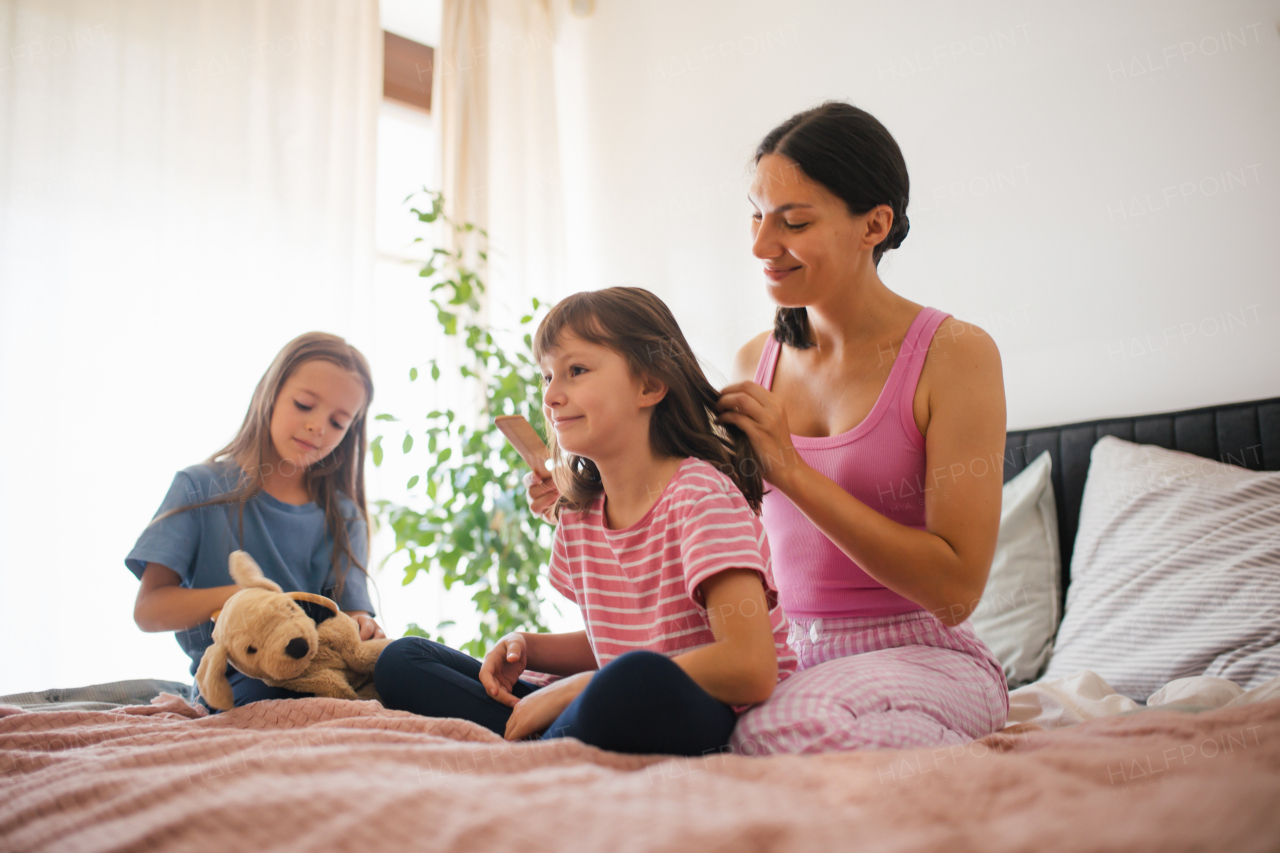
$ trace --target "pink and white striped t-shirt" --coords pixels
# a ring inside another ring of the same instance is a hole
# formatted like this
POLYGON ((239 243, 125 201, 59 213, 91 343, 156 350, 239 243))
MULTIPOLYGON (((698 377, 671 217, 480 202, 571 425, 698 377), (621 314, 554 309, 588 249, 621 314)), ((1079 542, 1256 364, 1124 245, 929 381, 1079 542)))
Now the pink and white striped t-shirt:
MULTIPOLYGON (((610 530, 605 523, 603 494, 584 513, 563 512, 555 533, 549 571, 551 585, 582 608, 587 635, 600 668, 627 652, 644 648, 670 657, 715 642, 699 585, 714 574, 730 569, 756 569, 763 578, 778 661, 779 682, 795 672, 797 659, 787 643, 788 623, 778 602, 763 525, 732 480, 703 459, 687 457, 651 509, 639 521, 624 529, 610 530)), ((739 713, 751 706, 734 706, 739 713)))

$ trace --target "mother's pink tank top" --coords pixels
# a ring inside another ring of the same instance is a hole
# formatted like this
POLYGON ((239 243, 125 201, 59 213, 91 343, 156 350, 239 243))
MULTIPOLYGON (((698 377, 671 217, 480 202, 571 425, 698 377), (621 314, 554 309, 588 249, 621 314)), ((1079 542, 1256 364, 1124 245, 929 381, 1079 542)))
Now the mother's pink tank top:
MULTIPOLYGON (((925 306, 911 323, 881 394, 865 420, 850 431, 831 437, 791 436, 799 457, 859 500, 899 524, 925 530, 924 496, 926 483, 925 443, 914 421, 913 402, 922 368, 936 329, 950 314, 925 306)), ((771 489, 764 495, 762 517, 768 538, 780 603, 788 616, 815 617, 882 616, 923 609, 918 604, 890 590, 871 578, 808 520, 782 492, 771 489)), ((771 387, 781 345, 773 335, 768 336, 754 380, 767 389, 771 387)))

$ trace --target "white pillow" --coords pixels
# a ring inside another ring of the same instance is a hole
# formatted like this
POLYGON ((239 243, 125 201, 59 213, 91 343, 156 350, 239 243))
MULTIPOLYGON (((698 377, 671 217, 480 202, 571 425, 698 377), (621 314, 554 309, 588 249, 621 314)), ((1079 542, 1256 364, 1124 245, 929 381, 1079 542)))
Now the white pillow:
POLYGON ((1060 618, 1059 597, 1061 566, 1056 509, 1051 477, 1051 457, 1046 450, 1003 487, 1000 529, 996 550, 984 594, 971 618, 975 631, 1001 662, 1010 688, 1035 681, 1047 661, 1060 618))
POLYGON ((1249 690, 1280 674, 1280 472, 1255 472, 1185 453, 1104 436, 1094 445, 1085 486, 1064 617, 1045 677, 1060 677, 1087 668, 1099 674, 1120 693, 1140 702, 1171 680, 1198 675, 1223 677, 1249 690))

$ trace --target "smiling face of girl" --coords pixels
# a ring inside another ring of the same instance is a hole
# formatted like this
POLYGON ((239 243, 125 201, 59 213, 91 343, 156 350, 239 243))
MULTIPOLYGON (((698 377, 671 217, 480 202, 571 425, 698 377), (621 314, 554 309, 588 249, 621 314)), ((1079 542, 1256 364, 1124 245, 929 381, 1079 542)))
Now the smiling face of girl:
POLYGON ((327 456, 339 445, 357 414, 363 409, 366 395, 364 383, 359 376, 327 360, 316 358, 300 364, 280 388, 272 412, 270 430, 271 442, 280 463, 279 470, 285 476, 293 476, 290 467, 298 474, 327 456))
POLYGON ((666 392, 649 377, 635 377, 622 355, 604 346, 586 341, 567 331, 541 361, 544 384, 543 412, 555 432, 557 443, 562 450, 597 462, 649 445, 648 430, 652 409, 666 392))
POLYGON ((851 214, 847 204, 825 187, 809 179, 794 161, 780 154, 767 154, 760 159, 747 196, 753 207, 752 224, 753 254, 762 261, 770 295, 779 306, 792 307, 820 304, 845 291, 844 284, 864 267, 874 269, 873 248, 886 236, 891 208, 883 204, 861 215, 851 214))

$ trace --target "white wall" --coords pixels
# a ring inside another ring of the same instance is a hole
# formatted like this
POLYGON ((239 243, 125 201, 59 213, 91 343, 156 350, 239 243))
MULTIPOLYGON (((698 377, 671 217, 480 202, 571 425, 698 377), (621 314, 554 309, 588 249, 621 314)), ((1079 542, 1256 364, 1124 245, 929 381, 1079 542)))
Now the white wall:
POLYGON ((737 346, 771 324, 772 309, 749 244, 746 166, 762 134, 792 114, 831 98, 849 100, 879 118, 900 142, 912 179, 910 236, 880 263, 880 276, 895 292, 977 324, 994 336, 1003 356, 1010 429, 1280 395, 1280 180, 1280 2, 1083 2, 1074 4, 777 2, 762 0, 598 0, 593 16, 559 20, 557 55, 571 272, 566 291, 622 284, 647 286, 669 302, 700 355, 725 375, 737 346))

